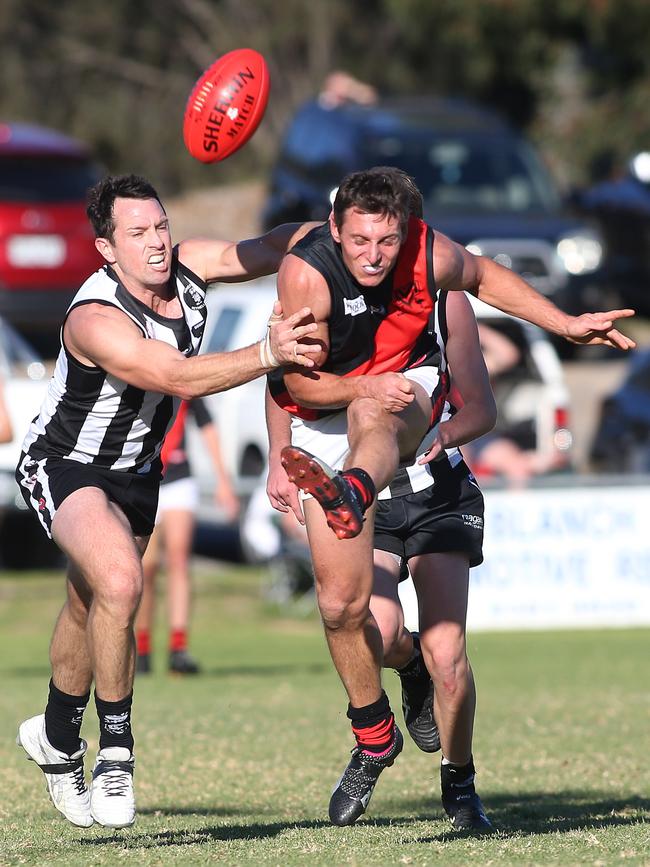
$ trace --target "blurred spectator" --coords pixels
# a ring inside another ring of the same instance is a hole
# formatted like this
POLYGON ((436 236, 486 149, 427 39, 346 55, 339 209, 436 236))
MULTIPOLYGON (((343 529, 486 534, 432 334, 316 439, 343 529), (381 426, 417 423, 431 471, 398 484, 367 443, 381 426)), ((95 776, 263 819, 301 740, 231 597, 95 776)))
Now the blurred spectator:
MULTIPOLYGON (((517 440, 516 431, 498 421, 493 431, 462 447, 466 461, 476 476, 480 478, 495 476, 503 477, 510 486, 517 487, 525 485, 533 476, 555 471, 566 466, 567 456, 556 450, 546 451, 539 449, 523 448, 517 440)), ((479 337, 496 400, 499 407, 499 385, 501 377, 515 366, 519 361, 521 353, 515 343, 504 333, 484 323, 478 322, 479 337)), ((458 402, 461 398, 454 393, 451 400, 458 402)))
POLYGON ((186 415, 191 412, 200 430, 213 463, 217 480, 214 499, 223 509, 228 520, 233 522, 239 513, 239 505, 223 463, 217 429, 202 399, 198 398, 182 404, 174 424, 168 433, 162 450, 163 472, 155 529, 143 558, 144 587, 142 599, 135 624, 137 651, 136 672, 149 673, 151 669, 151 636, 154 618, 156 577, 164 556, 167 573, 167 591, 169 671, 178 674, 197 674, 201 670, 198 664, 188 651, 188 636, 191 596, 191 582, 190 565, 199 494, 198 483, 191 475, 185 442, 186 415))
POLYGON ((582 199, 583 204, 588 208, 619 208, 625 210, 636 211, 650 216, 650 152, 640 152, 629 160, 626 170, 617 176, 614 169, 610 177, 603 179, 584 193, 582 199))
MULTIPOLYGON (((285 134, 281 159, 275 173, 282 177, 272 181, 272 186, 279 182, 280 200, 272 204, 271 213, 264 214, 263 223, 268 229, 280 222, 303 221, 308 214, 310 219, 326 219, 327 209, 322 214, 319 209, 312 213, 310 202, 304 200, 304 196, 309 194, 309 177, 316 173, 323 185, 330 189, 337 187, 341 177, 358 168, 358 144, 353 132, 332 119, 337 110, 348 104, 371 105, 377 101, 377 93, 373 87, 358 80, 344 71, 335 71, 327 76, 318 95, 302 104, 297 110, 285 134), (305 175, 306 181, 287 187, 282 179, 287 169, 290 177, 298 168, 299 176, 305 175), (282 211, 278 220, 278 207, 282 211)), ((317 204, 322 207, 319 197, 317 204)))
POLYGON ((625 379, 617 391, 605 398, 601 406, 599 420, 591 449, 590 458, 594 469, 599 472, 622 473, 650 473, 650 350, 636 353, 632 358, 625 379))
POLYGON ((318 97, 318 102, 321 107, 327 109, 333 109, 347 103, 355 103, 363 105, 372 105, 377 102, 378 94, 374 87, 355 78, 351 75, 341 70, 336 70, 329 74, 324 81, 318 97))
POLYGON ((584 212, 597 220, 603 235, 607 252, 605 263, 605 287, 612 295, 612 303, 619 306, 631 306, 644 315, 650 315, 650 294, 647 289, 650 278, 650 152, 640 152, 632 157, 623 171, 613 171, 609 177, 596 184, 582 194, 579 205, 584 212))

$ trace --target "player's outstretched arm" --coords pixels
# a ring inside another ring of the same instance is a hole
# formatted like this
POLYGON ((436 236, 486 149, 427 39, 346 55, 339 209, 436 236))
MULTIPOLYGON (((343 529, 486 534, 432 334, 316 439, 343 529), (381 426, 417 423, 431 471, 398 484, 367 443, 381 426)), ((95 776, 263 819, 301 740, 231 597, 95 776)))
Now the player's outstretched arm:
POLYGON ((474 255, 441 234, 437 234, 434 246, 434 268, 440 288, 452 290, 463 289, 471 292, 487 303, 503 311, 537 325, 574 343, 587 344, 600 344, 623 350, 634 348, 636 343, 616 329, 615 324, 618 319, 628 318, 634 315, 634 310, 620 310, 603 313, 587 314, 577 317, 564 313, 552 301, 541 294, 517 274, 486 257, 474 255))
POLYGON ((206 354, 189 358, 162 341, 144 338, 141 332, 127 316, 117 309, 103 305, 89 304, 75 309, 69 316, 64 329, 65 346, 80 363, 96 366, 140 389, 172 395, 187 399, 226 390, 254 379, 276 366, 290 364, 312 367, 315 348, 300 341, 314 330, 314 323, 300 325, 310 314, 309 308, 303 308, 291 317, 270 323, 266 337, 259 343, 231 352, 206 354))
POLYGON ((191 270, 207 282, 238 282, 245 281, 277 272, 284 256, 288 250, 319 223, 291 223, 280 225, 262 236, 237 242, 199 238, 186 240, 179 245, 179 259, 191 270))

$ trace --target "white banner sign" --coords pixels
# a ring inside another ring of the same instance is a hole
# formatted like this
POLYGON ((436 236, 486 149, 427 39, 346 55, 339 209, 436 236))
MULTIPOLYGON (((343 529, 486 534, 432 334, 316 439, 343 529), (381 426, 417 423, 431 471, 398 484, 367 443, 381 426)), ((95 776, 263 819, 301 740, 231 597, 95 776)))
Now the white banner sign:
MULTIPOLYGON (((484 492, 486 501, 484 563, 470 572, 468 628, 476 630, 498 629, 650 625, 650 488, 617 486, 484 492)), ((414 626, 413 618, 417 611, 412 584, 409 579, 400 589, 409 625, 414 626)))

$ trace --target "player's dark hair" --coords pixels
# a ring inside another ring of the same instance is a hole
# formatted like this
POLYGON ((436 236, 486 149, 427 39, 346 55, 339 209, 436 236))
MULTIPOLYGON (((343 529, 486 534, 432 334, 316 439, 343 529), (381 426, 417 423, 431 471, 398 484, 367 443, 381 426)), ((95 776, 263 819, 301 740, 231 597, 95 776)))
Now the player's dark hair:
POLYGON ((340 231, 345 211, 352 206, 366 213, 386 215, 397 219, 401 227, 405 227, 411 214, 421 219, 423 211, 422 195, 413 179, 399 168, 381 166, 350 174, 344 178, 338 189, 333 205, 334 220, 340 231))
POLYGON ((108 176, 89 189, 87 196, 87 205, 86 212, 93 228, 96 237, 105 238, 112 242, 115 228, 114 217, 114 203, 116 198, 139 199, 155 199, 164 207, 154 187, 143 177, 132 175, 108 176))

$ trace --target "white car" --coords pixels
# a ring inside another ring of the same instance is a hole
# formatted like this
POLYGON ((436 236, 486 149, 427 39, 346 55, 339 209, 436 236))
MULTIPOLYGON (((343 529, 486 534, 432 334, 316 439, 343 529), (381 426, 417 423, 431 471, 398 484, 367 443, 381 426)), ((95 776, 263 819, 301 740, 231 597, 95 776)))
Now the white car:
POLYGON ((25 507, 14 477, 15 470, 20 454, 20 449, 31 420, 37 415, 47 389, 48 378, 45 366, 36 352, 18 333, 10 324, 0 317, 0 373, 4 386, 4 398, 10 417, 14 436, 11 442, 0 445, 0 508, 25 507))
MULTIPOLYGON (((218 426, 224 461, 239 495, 247 498, 259 483, 266 469, 268 446, 264 407, 265 377, 261 377, 241 386, 206 398, 207 405, 218 426)), ((263 338, 276 295, 276 276, 253 281, 210 289, 207 296, 208 317, 201 352, 205 353, 231 351, 251 344, 263 338)), ((188 423, 188 449, 193 470, 200 483, 204 502, 211 502, 215 483, 211 460, 204 450, 201 438, 190 419, 188 423)))
MULTIPOLYGON (((520 361, 502 380, 504 386, 496 391, 500 420, 520 432, 523 444, 539 450, 558 449, 568 454, 572 440, 568 428, 568 394, 560 361, 547 335, 541 329, 510 316, 471 298, 478 320, 504 331, 520 348, 520 361)), ((226 392, 208 397, 208 405, 219 427, 225 462, 240 495, 248 495, 262 481, 266 470, 268 446, 264 410, 265 377, 256 380, 226 392)), ((263 336, 276 294, 276 277, 269 277, 243 284, 223 286, 210 290, 207 298, 208 316, 202 352, 227 351, 249 345, 263 336)), ((213 489, 214 479, 209 459, 203 452, 199 438, 191 430, 188 436, 191 461, 207 498, 213 489)))

